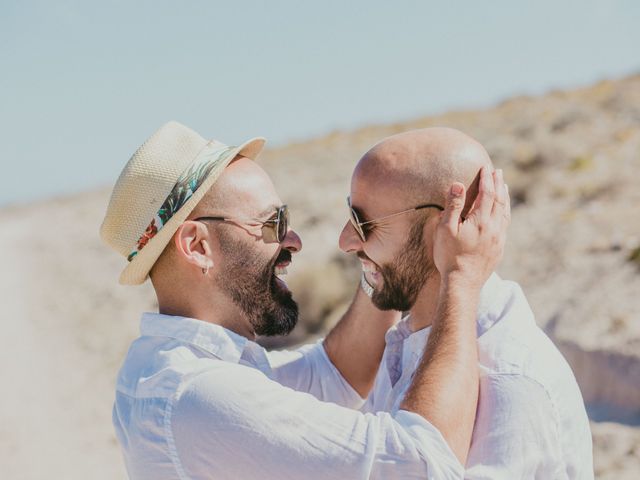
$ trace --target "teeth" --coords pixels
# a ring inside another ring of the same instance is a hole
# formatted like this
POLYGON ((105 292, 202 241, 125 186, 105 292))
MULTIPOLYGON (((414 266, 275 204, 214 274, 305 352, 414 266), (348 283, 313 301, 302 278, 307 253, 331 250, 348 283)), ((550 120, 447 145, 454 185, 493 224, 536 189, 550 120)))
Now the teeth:
POLYGON ((365 272, 377 272, 377 270, 374 265, 364 264, 362 266, 362 270, 365 272))
POLYGON ((287 273, 287 268, 285 267, 276 267, 275 270, 275 274, 278 275, 286 275, 287 273))

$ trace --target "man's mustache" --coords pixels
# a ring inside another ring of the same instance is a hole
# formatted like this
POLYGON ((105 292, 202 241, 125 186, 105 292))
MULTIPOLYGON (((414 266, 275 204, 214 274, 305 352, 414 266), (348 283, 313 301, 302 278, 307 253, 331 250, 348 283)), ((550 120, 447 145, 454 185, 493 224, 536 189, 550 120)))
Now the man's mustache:
POLYGON ((356 253, 357 257, 362 260, 366 260, 370 262, 376 264, 362 251, 360 251, 356 253))
POLYGON ((281 263, 287 262, 291 262, 292 258, 292 255, 290 251, 286 249, 282 249, 278 255, 276 259, 273 264, 274 266, 281 263))

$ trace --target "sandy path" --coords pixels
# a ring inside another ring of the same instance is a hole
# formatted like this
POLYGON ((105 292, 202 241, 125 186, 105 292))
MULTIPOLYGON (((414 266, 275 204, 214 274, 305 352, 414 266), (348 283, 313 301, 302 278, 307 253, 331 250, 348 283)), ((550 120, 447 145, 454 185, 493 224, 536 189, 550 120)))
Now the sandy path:
POLYGON ((0 275, 0 291, 2 295, 2 319, 3 333, 0 337, 0 361, 2 365, 2 382, 6 389, 0 397, 0 477, 14 479, 62 478, 69 479, 109 479, 126 478, 123 466, 108 419, 112 394, 111 379, 99 373, 105 369, 78 344, 69 325, 52 323, 50 319, 61 320, 55 314, 48 320, 46 309, 37 303, 43 292, 34 291, 33 272, 50 267, 47 262, 42 262, 43 251, 33 252, 29 240, 34 231, 32 218, 14 215, 1 221, 2 234, 0 238, 0 265, 12 275, 0 275))

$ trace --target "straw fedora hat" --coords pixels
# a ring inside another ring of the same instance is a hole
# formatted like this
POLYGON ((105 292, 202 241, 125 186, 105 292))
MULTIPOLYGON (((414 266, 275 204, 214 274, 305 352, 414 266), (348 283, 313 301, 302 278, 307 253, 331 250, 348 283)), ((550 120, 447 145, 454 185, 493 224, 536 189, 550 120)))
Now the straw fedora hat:
POLYGON ((179 227, 215 182, 226 166, 239 154, 255 161, 266 141, 258 136, 238 146, 229 146, 214 140, 206 140, 189 128, 173 120, 160 128, 137 149, 122 171, 114 187, 104 220, 100 229, 100 236, 109 246, 127 258, 129 262, 120 275, 119 283, 129 285, 140 284, 145 281, 152 267, 179 227))

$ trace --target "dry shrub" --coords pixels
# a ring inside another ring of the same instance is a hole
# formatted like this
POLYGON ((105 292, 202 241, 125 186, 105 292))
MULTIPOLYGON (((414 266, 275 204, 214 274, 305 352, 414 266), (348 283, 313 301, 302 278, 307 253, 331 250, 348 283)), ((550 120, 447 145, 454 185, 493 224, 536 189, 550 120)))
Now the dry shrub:
POLYGON ((572 172, 579 172, 593 169, 594 165, 594 161, 592 156, 587 155, 583 156, 578 156, 573 159, 567 169, 572 172))
POLYGON ((292 278, 290 284, 300 308, 300 322, 310 336, 326 329, 327 320, 337 308, 349 301, 354 294, 357 283, 352 280, 342 264, 334 259, 327 263, 312 265, 292 278))

